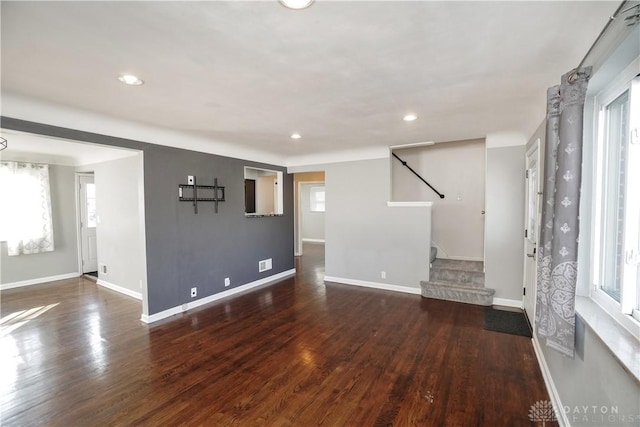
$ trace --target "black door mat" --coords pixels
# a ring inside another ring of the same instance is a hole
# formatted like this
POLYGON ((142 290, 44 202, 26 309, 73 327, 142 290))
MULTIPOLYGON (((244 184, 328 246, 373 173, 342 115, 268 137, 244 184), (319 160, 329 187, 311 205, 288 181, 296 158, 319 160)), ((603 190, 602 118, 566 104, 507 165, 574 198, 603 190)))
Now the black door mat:
POLYGON ((484 330, 499 332, 528 337, 532 338, 532 333, 524 313, 500 310, 487 307, 484 312, 484 330))

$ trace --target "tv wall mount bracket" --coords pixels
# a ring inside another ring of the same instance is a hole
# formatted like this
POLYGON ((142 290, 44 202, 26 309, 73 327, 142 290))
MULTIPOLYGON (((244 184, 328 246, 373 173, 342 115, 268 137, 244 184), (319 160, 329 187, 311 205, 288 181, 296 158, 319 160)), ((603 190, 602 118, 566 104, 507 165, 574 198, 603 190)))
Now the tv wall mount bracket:
POLYGON ((196 180, 196 176, 188 176, 188 184, 179 184, 179 201, 184 202, 192 202, 194 209, 194 213, 198 215, 198 202, 213 202, 214 204, 215 213, 218 213, 218 204, 225 201, 225 186, 219 186, 217 178, 214 178, 214 185, 197 185, 196 180))

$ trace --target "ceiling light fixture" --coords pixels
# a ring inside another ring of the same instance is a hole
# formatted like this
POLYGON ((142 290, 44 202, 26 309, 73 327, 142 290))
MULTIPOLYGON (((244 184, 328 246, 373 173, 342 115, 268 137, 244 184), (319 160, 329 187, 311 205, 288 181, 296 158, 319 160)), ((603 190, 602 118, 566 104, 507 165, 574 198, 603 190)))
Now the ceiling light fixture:
POLYGON ((282 5, 290 9, 298 10, 307 8, 313 4, 314 0, 279 0, 282 5))
POLYGON ((138 86, 143 84, 144 83, 141 79, 134 75, 128 74, 121 74, 118 78, 118 80, 125 84, 134 86, 138 86))
POLYGON ((298 133, 294 133, 290 135, 290 138, 293 139, 297 140, 302 138, 302 136, 298 133))
POLYGON ((410 113, 412 114, 408 114, 403 117, 403 120, 409 122, 414 121, 418 118, 417 115, 410 113))

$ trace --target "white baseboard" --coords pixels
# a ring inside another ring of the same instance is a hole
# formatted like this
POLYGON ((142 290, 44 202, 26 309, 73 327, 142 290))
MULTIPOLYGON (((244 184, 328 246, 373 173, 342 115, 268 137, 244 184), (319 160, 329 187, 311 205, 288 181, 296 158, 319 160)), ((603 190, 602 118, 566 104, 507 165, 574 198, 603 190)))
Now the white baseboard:
POLYGON ((302 242, 309 243, 325 243, 325 239, 318 239, 304 238, 303 237, 302 242))
POLYGON ((495 298, 494 296, 493 301, 493 305, 506 306, 506 307, 523 308, 523 302, 520 300, 505 299, 501 298, 495 298))
POLYGON ((149 315, 142 314, 141 321, 145 323, 152 323, 172 316, 209 303, 218 300, 268 284, 271 284, 279 280, 295 275, 296 270, 295 268, 243 285, 203 298, 174 307, 155 314, 149 315))
POLYGON ((100 279, 98 279, 97 282, 98 285, 109 289, 126 295, 137 299, 142 301, 142 297, 141 293, 137 292, 131 290, 100 279))
POLYGON ((373 282, 359 280, 344 278, 329 276, 325 276, 323 281, 330 282, 334 282, 343 284, 352 285, 370 288, 400 292, 412 294, 421 294, 421 288, 416 288, 404 286, 373 282))
POLYGON ((40 284, 55 281, 62 280, 79 277, 82 275, 78 272, 64 274, 33 279, 23 281, 0 284, 0 290, 5 290, 22 287, 40 284))
POLYGON ((570 423, 561 401, 557 390, 554 383, 543 353, 542 349, 536 335, 534 335, 532 339, 533 346, 543 377, 552 404, 554 408, 558 423, 560 427, 570 427, 570 423))

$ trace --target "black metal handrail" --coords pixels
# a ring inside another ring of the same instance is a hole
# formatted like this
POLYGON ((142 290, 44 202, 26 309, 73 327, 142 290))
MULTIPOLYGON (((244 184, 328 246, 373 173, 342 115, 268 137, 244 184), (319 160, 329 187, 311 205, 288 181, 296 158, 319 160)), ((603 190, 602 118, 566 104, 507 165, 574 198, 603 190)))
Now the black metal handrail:
POLYGON ((406 161, 402 160, 399 156, 392 152, 392 155, 398 160, 416 176, 423 182, 432 190, 442 199, 444 199, 445 195, 439 192, 420 175, 412 168, 408 165, 406 161))

